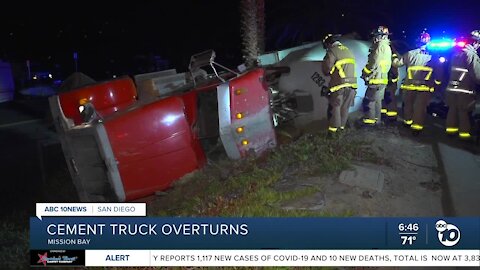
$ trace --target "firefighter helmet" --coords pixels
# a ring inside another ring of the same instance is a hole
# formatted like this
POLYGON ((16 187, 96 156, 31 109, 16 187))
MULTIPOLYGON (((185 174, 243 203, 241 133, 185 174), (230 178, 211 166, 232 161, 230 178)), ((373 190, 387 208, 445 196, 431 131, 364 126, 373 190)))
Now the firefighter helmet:
POLYGON ((478 42, 480 41, 480 30, 473 30, 471 33, 471 35, 472 39, 478 42))
POLYGON ((421 45, 425 45, 430 42, 431 38, 429 34, 425 31, 421 33, 418 40, 421 45))
POLYGON ((337 41, 339 41, 339 39, 341 35, 337 34, 328 34, 322 39, 323 46, 325 49, 330 45, 337 41))
POLYGON ((379 26, 371 32, 371 35, 374 36, 379 36, 390 35, 390 33, 388 27, 384 26, 379 26))

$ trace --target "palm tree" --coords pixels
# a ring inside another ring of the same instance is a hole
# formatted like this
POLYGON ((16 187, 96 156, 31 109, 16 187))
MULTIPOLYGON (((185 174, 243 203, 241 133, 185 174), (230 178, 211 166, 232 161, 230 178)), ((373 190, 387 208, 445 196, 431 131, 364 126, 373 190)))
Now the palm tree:
POLYGON ((258 43, 259 53, 261 54, 265 52, 265 4, 264 0, 256 0, 257 6, 257 19, 257 31, 258 43))
POLYGON ((240 0, 241 23, 242 43, 243 46, 242 51, 246 65, 250 67, 255 65, 258 55, 264 52, 265 48, 265 5, 264 0, 240 0))

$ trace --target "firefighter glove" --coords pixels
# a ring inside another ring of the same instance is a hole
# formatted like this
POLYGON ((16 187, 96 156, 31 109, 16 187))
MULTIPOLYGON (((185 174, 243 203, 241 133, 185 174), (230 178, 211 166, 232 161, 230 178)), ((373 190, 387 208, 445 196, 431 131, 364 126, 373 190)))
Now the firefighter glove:
POLYGON ((328 87, 324 86, 322 86, 321 91, 321 96, 328 96, 330 93, 330 89, 328 87))

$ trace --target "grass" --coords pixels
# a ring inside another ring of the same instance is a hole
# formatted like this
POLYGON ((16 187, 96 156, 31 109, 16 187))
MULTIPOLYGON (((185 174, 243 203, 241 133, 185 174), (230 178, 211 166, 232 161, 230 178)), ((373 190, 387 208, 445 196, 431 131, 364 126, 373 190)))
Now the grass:
MULTIPOLYGON (((28 209, 21 208, 22 209, 5 209, 6 215, 1 217, 0 226, 0 269, 30 269, 29 234, 28 230, 29 226, 29 218, 35 215, 34 208, 28 209)), ((40 188, 38 197, 28 198, 33 201, 38 199, 44 202, 70 202, 79 201, 71 181, 66 181, 66 179, 70 180, 66 166, 58 166, 60 167, 53 171, 48 176, 48 181, 40 188)), ((21 202, 15 205, 15 207, 20 208, 21 202)))
MULTIPOLYGON (((280 207, 281 203, 311 195, 320 191, 318 187, 307 186, 286 191, 280 191, 274 187, 280 180, 316 176, 326 176, 338 173, 343 170, 349 168, 352 161, 357 160, 376 163, 379 159, 369 148, 369 142, 350 139, 349 133, 336 138, 328 139, 324 133, 304 135, 292 143, 282 145, 258 158, 251 157, 235 161, 224 159, 189 176, 167 192, 167 195, 158 198, 158 202, 149 208, 149 216, 168 216, 205 217, 209 216, 230 217, 298 217, 331 216, 331 214, 319 211, 297 210, 286 210, 280 207)), ((19 213, 3 219, 0 223, 0 269, 25 269, 29 264, 29 250, 28 227, 25 223, 30 215, 19 213)), ((65 172, 60 172, 58 176, 54 174, 48 186, 61 186, 65 172)), ((72 186, 63 188, 66 199, 62 197, 60 201, 71 201, 73 197, 66 195, 71 194, 72 186)), ((55 198, 50 198, 44 194, 46 201, 55 201, 55 198)), ((347 211, 343 216, 352 216, 347 211)), ((158 269, 156 268, 137 268, 141 269, 158 269)), ((172 269, 187 269, 185 268, 168 268, 172 269)), ((298 268, 281 268, 285 269, 300 269, 298 268)))
POLYGON ((321 190, 315 187, 306 187, 289 191, 279 191, 275 188, 275 184, 286 177, 296 177, 325 176, 338 173, 349 168, 351 161, 355 160, 375 162, 378 158, 368 147, 369 142, 350 139, 349 133, 343 134, 335 138, 327 138, 325 133, 308 134, 291 143, 282 145, 272 151, 257 159, 251 158, 235 161, 223 160, 218 165, 210 166, 190 176, 188 181, 183 181, 167 192, 167 195, 159 199, 159 204, 167 207, 155 207, 149 214, 156 216, 180 216, 265 217, 290 217, 329 216, 329 214, 316 211, 300 210, 285 210, 280 207, 280 203, 311 195, 321 190))
POLYGON ((27 226, 23 223, 28 219, 28 215, 25 213, 19 213, 12 217, 5 217, 0 223, 0 269, 28 269, 29 261, 29 236, 27 226))

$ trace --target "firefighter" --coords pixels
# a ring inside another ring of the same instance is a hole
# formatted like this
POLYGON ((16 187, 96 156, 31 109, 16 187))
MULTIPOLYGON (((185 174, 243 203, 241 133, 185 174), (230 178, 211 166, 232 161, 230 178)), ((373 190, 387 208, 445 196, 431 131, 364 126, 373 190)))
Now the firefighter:
POLYGON ((418 135, 423 131, 426 114, 426 108, 430 101, 431 95, 434 91, 434 84, 442 84, 439 80, 436 79, 437 73, 432 65, 432 57, 427 50, 427 45, 430 40, 430 35, 423 31, 418 40, 418 48, 407 52, 401 58, 395 59, 392 63, 394 67, 406 66, 407 75, 401 86, 403 92, 404 110, 403 114, 404 120, 404 125, 411 128, 413 135, 418 135))
POLYGON ((353 105, 354 98, 356 94, 357 82, 355 71, 355 59, 353 53, 344 45, 339 40, 340 35, 327 34, 323 40, 323 45, 326 50, 326 54, 322 63, 322 70, 325 75, 330 76, 330 80, 328 90, 328 97, 331 116, 329 120, 329 129, 330 134, 335 133, 340 130, 344 130, 347 120, 349 111, 349 107, 353 105))
POLYGON ((389 36, 390 34, 388 28, 384 26, 380 26, 371 33, 373 37, 373 43, 370 49, 367 63, 362 72, 362 77, 365 81, 367 85, 367 88, 363 102, 364 106, 364 113, 363 124, 368 125, 381 124, 381 115, 382 101, 384 97, 386 87, 388 83, 388 73, 391 67, 392 57, 392 52, 390 46, 389 36))
POLYGON ((446 101, 449 108, 446 121, 446 133, 450 135, 454 135, 458 133, 459 138, 469 140, 471 137, 470 131, 471 131, 470 115, 475 106, 475 88, 480 80, 480 60, 476 50, 480 48, 480 30, 475 30, 471 32, 472 44, 466 45, 464 49, 454 55, 451 62, 450 77, 448 85, 446 89, 446 101))
MULTIPOLYGON (((396 122, 398 112, 396 96, 396 92, 398 87, 397 84, 399 76, 398 68, 392 66, 388 74, 388 82, 385 93, 384 97, 383 102, 382 114, 385 114, 388 122, 392 123, 396 122)), ((392 54, 392 62, 398 59, 398 54, 396 50, 391 46, 392 54)))

